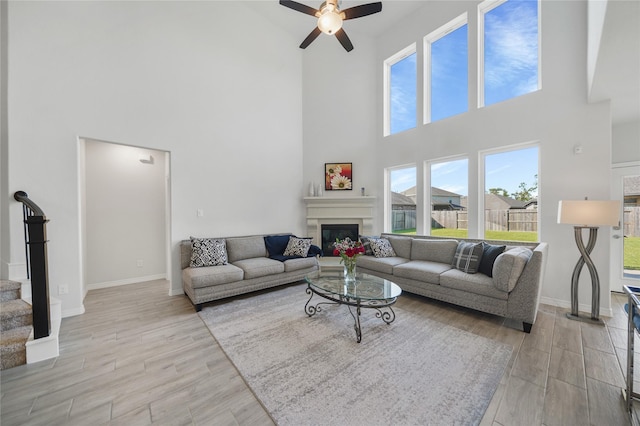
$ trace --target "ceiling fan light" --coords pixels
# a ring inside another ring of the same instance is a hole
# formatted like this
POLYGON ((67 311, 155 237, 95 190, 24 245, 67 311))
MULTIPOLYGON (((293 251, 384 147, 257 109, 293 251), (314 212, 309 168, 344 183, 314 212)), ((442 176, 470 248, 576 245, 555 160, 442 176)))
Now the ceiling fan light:
POLYGON ((343 21, 340 15, 333 10, 329 8, 325 8, 322 14, 318 20, 318 27, 322 32, 326 34, 331 35, 335 34, 342 26, 343 21))

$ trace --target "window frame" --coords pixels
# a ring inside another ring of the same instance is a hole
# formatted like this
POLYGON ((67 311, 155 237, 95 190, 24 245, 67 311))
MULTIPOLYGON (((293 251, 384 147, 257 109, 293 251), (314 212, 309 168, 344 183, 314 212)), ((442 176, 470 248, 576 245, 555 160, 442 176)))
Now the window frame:
MULTIPOLYGON (((423 203, 422 203, 424 212, 423 225, 425 231, 425 235, 431 235, 432 202, 432 198, 431 187, 433 186, 431 177, 432 175, 432 167, 434 164, 447 163, 463 160, 467 160, 467 200, 469 196, 471 179, 470 178, 470 165, 471 159, 469 155, 465 154, 461 154, 451 156, 427 160, 424 161, 424 192, 423 203)), ((467 217, 470 218, 469 209, 469 204, 467 204, 467 217)))
MULTIPOLYGON (((431 117, 432 106, 431 105, 431 96, 432 92, 431 85, 432 78, 431 67, 431 62, 432 44, 447 35, 468 24, 468 13, 467 11, 450 21, 423 37, 423 124, 428 124, 432 122, 431 117)), ((467 90, 469 87, 469 62, 467 58, 467 90)), ((467 28, 467 56, 469 52, 469 33, 467 28)), ((469 111, 467 98, 467 113, 469 111)))
MULTIPOLYGON (((484 37, 485 31, 485 15, 489 12, 510 0, 484 0, 478 6, 478 15, 477 23, 478 31, 477 40, 478 44, 477 49, 478 53, 477 64, 478 67, 477 72, 478 81, 477 82, 477 100, 478 108, 485 108, 485 78, 484 74, 485 66, 485 41, 484 37)), ((542 43, 541 8, 542 0, 537 0, 537 26, 538 45, 537 64, 537 90, 523 94, 516 97, 542 90, 542 43)), ((513 99, 511 98, 505 100, 513 99)))
POLYGON ((478 228, 477 239, 485 239, 485 224, 486 216, 485 212, 486 168, 486 157, 491 155, 527 149, 533 147, 537 148, 537 180, 538 184, 537 205, 537 242, 540 242, 541 230, 541 219, 542 215, 540 213, 542 209, 541 196, 541 168, 542 148, 539 140, 499 147, 498 148, 483 150, 478 152, 478 185, 477 189, 478 199, 478 205, 477 224, 478 228))
MULTIPOLYGON (((416 195, 418 199, 419 191, 418 166, 415 162, 406 164, 388 167, 384 168, 384 214, 383 231, 389 233, 393 233, 392 210, 392 202, 391 175, 393 171, 413 168, 415 169, 416 189, 416 195)), ((418 216, 418 202, 416 199, 416 213, 418 216)), ((418 226, 419 220, 417 215, 416 222, 416 226, 418 226)))
MULTIPOLYGON (((391 135, 391 107, 390 103, 391 97, 391 67, 397 63, 417 52, 417 43, 414 42, 383 61, 383 82, 384 86, 383 91, 383 136, 386 137, 391 135)), ((416 96, 416 110, 418 106, 418 100, 416 96)), ((416 67, 417 69, 418 62, 416 58, 416 67)), ((418 71, 416 68, 416 76, 418 75, 418 71)), ((417 116, 416 118, 416 128, 417 126, 417 116)), ((417 77, 416 79, 416 87, 417 85, 417 77)))

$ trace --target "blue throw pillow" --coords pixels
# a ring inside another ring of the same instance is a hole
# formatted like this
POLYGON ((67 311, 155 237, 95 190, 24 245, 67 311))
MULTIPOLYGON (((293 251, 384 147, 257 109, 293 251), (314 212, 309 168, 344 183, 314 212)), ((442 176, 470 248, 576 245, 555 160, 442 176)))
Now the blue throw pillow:
POLYGON ((492 272, 493 266, 497 257, 504 252, 506 246, 502 245, 493 245, 483 242, 483 252, 478 270, 478 272, 482 273, 488 276, 488 277, 492 277, 492 272))
POLYGON ((312 244, 307 255, 307 257, 315 257, 316 255, 323 256, 323 251, 320 247, 312 244))
POLYGON ((269 254, 269 258, 278 255, 283 255, 284 252, 288 244, 291 233, 286 235, 280 235, 266 236, 264 237, 266 248, 269 254))

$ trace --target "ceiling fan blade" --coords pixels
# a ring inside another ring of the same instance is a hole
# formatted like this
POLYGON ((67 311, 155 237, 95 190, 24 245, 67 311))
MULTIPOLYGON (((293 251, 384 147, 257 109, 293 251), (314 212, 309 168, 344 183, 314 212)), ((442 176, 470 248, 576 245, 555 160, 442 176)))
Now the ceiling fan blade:
POLYGON ((300 3, 294 1, 288 0, 279 0, 280 5, 281 5, 300 12, 313 16, 316 16, 319 12, 318 10, 300 3))
POLYGON ((321 31, 317 26, 305 39, 301 44, 299 47, 302 49, 304 49, 310 45, 319 35, 321 31))
POLYGON ((342 12, 345 16, 344 18, 345 20, 357 18, 369 15, 380 12, 382 9, 382 2, 376 2, 352 7, 347 9, 342 10, 342 12))
POLYGON ((342 28, 337 31, 336 31, 335 35, 338 40, 348 53, 349 52, 354 48, 349 38, 343 29, 342 28))

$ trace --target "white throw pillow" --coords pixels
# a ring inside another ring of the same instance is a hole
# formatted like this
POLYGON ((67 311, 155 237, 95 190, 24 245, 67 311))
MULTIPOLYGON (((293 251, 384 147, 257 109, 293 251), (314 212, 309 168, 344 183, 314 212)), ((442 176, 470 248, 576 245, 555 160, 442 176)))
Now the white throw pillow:
POLYGON ((377 258, 390 257, 395 257, 396 253, 391 245, 390 241, 384 238, 370 238, 371 248, 375 257, 377 258))
POLYGON ((291 236, 288 243, 286 248, 283 254, 285 256, 295 256, 306 257, 311 246, 312 238, 300 238, 291 236))
POLYGON ((226 243, 224 239, 201 238, 191 237, 192 251, 190 267, 200 267, 224 265, 227 264, 227 260, 226 243))

